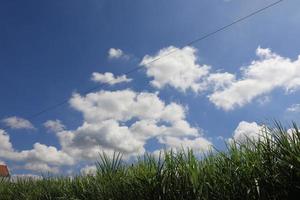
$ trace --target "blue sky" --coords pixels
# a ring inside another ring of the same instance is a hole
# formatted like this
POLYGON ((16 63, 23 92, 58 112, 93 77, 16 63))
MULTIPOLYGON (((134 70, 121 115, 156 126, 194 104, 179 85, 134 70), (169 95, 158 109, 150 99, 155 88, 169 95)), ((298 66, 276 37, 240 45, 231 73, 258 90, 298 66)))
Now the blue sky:
POLYGON ((207 150, 212 144, 222 149, 224 140, 253 134, 263 124, 275 119, 288 123, 292 120, 298 121, 300 109, 299 94, 300 50, 299 2, 295 0, 287 0, 268 10, 189 47, 185 47, 184 44, 231 22, 273 2, 272 0, 191 0, 187 1, 177 0, 154 1, 140 0, 125 1, 93 0, 86 1, 72 0, 49 1, 45 0, 1 0, 0 5, 0 106, 1 129, 0 140, 0 162, 7 163, 15 174, 33 173, 37 174, 46 170, 56 173, 68 173, 91 168, 95 158, 91 152, 119 150, 125 152, 126 158, 148 151, 154 153, 161 148, 177 148, 185 145, 199 150, 207 150), (128 81, 105 86, 102 90, 91 92, 87 98, 82 92, 138 66, 148 57, 150 60, 176 48, 178 53, 167 57, 156 63, 144 65, 145 69, 127 76, 128 81), (68 98, 69 103, 54 110, 49 111, 31 120, 27 117, 68 98), (147 122, 149 126, 135 130, 133 125, 137 123, 147 122), (98 79, 92 80, 93 72, 98 73, 98 79), (149 134, 149 130, 156 134, 149 134))

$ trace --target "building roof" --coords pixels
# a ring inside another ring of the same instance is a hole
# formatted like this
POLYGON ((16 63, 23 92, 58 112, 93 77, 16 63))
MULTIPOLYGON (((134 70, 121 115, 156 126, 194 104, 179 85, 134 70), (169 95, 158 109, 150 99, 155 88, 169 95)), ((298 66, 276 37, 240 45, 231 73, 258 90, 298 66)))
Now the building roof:
POLYGON ((9 171, 7 166, 5 165, 0 165, 0 177, 8 177, 9 175, 9 171))

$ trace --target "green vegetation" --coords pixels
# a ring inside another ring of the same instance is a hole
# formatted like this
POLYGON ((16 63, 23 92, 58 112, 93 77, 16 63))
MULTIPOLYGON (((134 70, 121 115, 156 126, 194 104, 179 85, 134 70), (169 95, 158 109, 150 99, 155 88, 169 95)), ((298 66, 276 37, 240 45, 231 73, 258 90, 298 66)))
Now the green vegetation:
POLYGON ((161 159, 157 159, 149 155, 145 155, 132 165, 122 162, 121 155, 116 153, 111 160, 103 153, 97 164, 98 170, 96 176, 79 176, 72 179, 68 178, 46 178, 42 180, 26 180, 15 182, 9 182, 3 181, 0 185, 0 200, 6 200, 10 199, 15 200, 38 199, 42 200, 59 199, 71 200, 80 199, 91 200, 95 199, 128 200, 135 199, 139 200, 174 199, 178 200, 215 199, 295 199, 295 195, 300 194, 300 132, 295 124, 289 132, 277 123, 274 128, 266 128, 263 138, 257 142, 249 140, 245 144, 229 143, 226 151, 222 152, 215 151, 202 155, 200 160, 192 151, 172 152, 165 152, 161 159))

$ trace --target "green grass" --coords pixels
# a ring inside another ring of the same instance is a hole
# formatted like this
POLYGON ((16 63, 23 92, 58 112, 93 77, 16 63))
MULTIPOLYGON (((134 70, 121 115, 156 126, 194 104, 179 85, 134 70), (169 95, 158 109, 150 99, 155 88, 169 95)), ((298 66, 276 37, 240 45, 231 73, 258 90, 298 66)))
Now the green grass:
POLYGON ((96 199, 129 200, 133 199, 140 200, 151 200, 176 199, 180 200, 215 199, 295 199, 295 195, 300 194, 300 132, 296 125, 293 126, 293 134, 290 134, 277 122, 273 128, 266 128, 264 138, 257 142, 249 140, 244 144, 231 143, 227 145, 227 150, 222 152, 214 151, 202 155, 200 160, 192 151, 166 152, 158 159, 148 154, 139 158, 137 162, 131 165, 122 161, 121 155, 116 153, 111 160, 103 153, 97 163, 98 170, 96 176, 78 176, 72 179, 68 178, 45 178, 41 180, 21 180, 13 183, 2 181, 0 185, 0 200, 22 200, 31 199, 35 200, 66 199, 71 200, 80 199, 91 200, 96 199))

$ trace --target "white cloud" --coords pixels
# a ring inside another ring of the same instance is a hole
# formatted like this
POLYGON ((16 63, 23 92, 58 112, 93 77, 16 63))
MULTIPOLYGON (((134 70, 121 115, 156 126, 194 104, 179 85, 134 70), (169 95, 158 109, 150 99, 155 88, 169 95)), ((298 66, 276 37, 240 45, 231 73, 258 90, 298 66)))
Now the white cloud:
POLYGON ((59 132, 64 130, 65 128, 65 127, 60 120, 49 120, 47 121, 43 124, 45 128, 49 130, 50 131, 55 132, 59 132))
POLYGON ((236 74, 227 72, 219 73, 210 73, 210 67, 206 65, 201 65, 197 63, 196 49, 188 46, 181 49, 172 46, 160 50, 156 55, 152 56, 146 55, 143 59, 140 65, 145 66, 147 76, 153 78, 151 84, 155 87, 161 89, 168 85, 184 92, 188 90, 192 90, 196 93, 207 91, 209 99, 214 105, 226 111, 241 107, 251 102, 255 99, 261 105, 269 102, 270 98, 269 93, 278 88, 284 89, 288 94, 300 88, 300 56, 294 60, 279 55, 266 48, 257 47, 256 54, 259 58, 253 61, 248 65, 240 68, 241 74, 239 79, 236 74), (150 62, 154 60, 156 62, 150 62))
POLYGON ((25 169, 36 170, 40 171, 44 169, 53 173, 58 170, 58 166, 66 165, 70 165, 74 164, 74 159, 65 153, 52 146, 47 146, 43 144, 37 143, 34 144, 33 149, 30 150, 16 151, 12 146, 9 135, 8 136, 4 130, 0 130, 0 158, 2 159, 9 160, 17 162, 23 162, 27 164, 24 167, 25 169), (49 168, 45 167, 49 165, 49 168))
POLYGON ((82 175, 95 175, 97 171, 97 167, 94 165, 88 165, 84 167, 80 170, 80 171, 82 175))
MULTIPOLYGON (((9 142, 10 149, 5 149, 5 148, 0 151, 0 158, 2 158, 14 161, 23 161, 27 163, 30 162, 40 162, 58 166, 66 165, 70 165, 74 164, 74 161, 72 157, 52 146, 47 146, 43 144, 37 143, 34 144, 33 149, 29 150, 17 151, 13 149, 11 143, 9 142)), ((8 135, 6 135, 6 139, 10 139, 8 135)))
POLYGON ((48 164, 44 163, 26 163, 24 167, 24 169, 30 170, 35 172, 42 173, 47 173, 58 174, 59 172, 59 168, 57 167, 50 167, 48 164))
POLYGON ((170 46, 159 51, 156 55, 152 56, 146 55, 143 59, 140 65, 146 66, 146 72, 148 77, 153 77, 151 84, 155 87, 160 89, 168 85, 173 87, 179 90, 184 92, 188 90, 191 90, 195 92, 200 92, 205 89, 201 83, 203 78, 208 75, 210 67, 206 65, 202 66, 197 63, 196 49, 192 47, 185 47, 181 49, 175 48, 177 47, 170 46), (157 60, 154 62, 150 61, 157 60))
POLYGON ((104 73, 105 74, 94 72, 92 75, 92 79, 94 82, 105 83, 109 84, 110 85, 114 85, 116 84, 125 82, 126 83, 132 81, 132 79, 127 78, 126 75, 119 76, 115 77, 112 73, 108 72, 104 73))
POLYGON ((170 149, 177 150, 177 151, 189 149, 193 150, 194 153, 199 153, 208 151, 212 149, 212 143, 206 139, 202 137, 195 137, 191 139, 187 138, 181 138, 169 136, 164 137, 159 138, 160 143, 165 145, 166 147, 166 149, 170 149))
POLYGON ((241 121, 235 130, 233 135, 233 139, 237 142, 240 143, 244 143, 249 139, 255 141, 257 141, 265 136, 263 130, 264 130, 264 126, 261 126, 259 125, 255 122, 250 123, 245 121, 241 121))
POLYGON ((93 93, 89 93, 87 96, 82 96, 78 94, 74 94, 70 101, 71 106, 75 109, 83 113, 85 120, 89 123, 93 123, 110 119, 114 119, 120 121, 127 121, 135 117, 142 119, 160 119, 162 118, 168 121, 177 121, 185 117, 185 110, 180 104, 173 103, 166 105, 163 101, 158 98, 158 93, 150 93, 146 92, 138 93, 131 90, 125 89, 127 90, 109 91, 102 91, 93 93))
POLYGON ((31 122, 25 119, 19 117, 13 116, 14 117, 10 117, 3 119, 2 118, 2 122, 7 126, 13 129, 35 129, 33 125, 32 126, 31 122))
POLYGON ((12 144, 10 142, 9 135, 7 135, 7 133, 5 131, 0 129, 0 155, 1 157, 1 152, 8 151, 12 151, 12 144))
POLYGON ((286 130, 286 134, 288 135, 288 140, 289 138, 291 142, 293 140, 296 139, 296 141, 298 137, 299 139, 298 134, 299 130, 297 130, 294 128, 290 128, 286 130))
POLYGON ((114 48, 110 48, 108 52, 108 58, 111 59, 117 59, 121 58, 128 59, 128 55, 124 54, 124 52, 120 49, 114 48))
POLYGON ((37 143, 35 143, 32 150, 24 150, 18 153, 20 154, 22 160, 31 161, 41 161, 50 164, 59 166, 62 165, 70 165, 74 164, 74 159, 65 153, 52 146, 47 146, 43 144, 37 143))
POLYGON ((144 142, 139 140, 132 134, 127 126, 120 125, 117 121, 113 120, 108 120, 93 124, 85 123, 80 127, 77 130, 74 134, 74 137, 71 145, 75 148, 80 148, 84 149, 87 148, 100 146, 104 149, 110 149, 113 151, 118 151, 126 153, 143 152, 143 148, 144 142))
MULTIPOLYGON (((294 61, 288 58, 283 57, 273 52, 269 49, 264 49, 259 47, 256 51, 256 53, 259 58, 258 60, 252 61, 250 65, 241 68, 242 73, 242 77, 237 80, 233 74, 231 78, 232 79, 227 82, 227 86, 218 89, 209 95, 209 100, 215 104, 216 106, 225 110, 231 110, 237 107, 245 106, 244 105, 251 102, 254 98, 265 95, 277 88, 283 88, 287 92, 292 92, 298 89, 300 85, 300 57, 294 61)), ((224 73, 224 77, 229 75, 224 73)))
POLYGON ((104 152, 111 156, 115 151, 123 153, 125 159, 142 154, 146 151, 145 146, 150 139, 159 138, 169 147, 178 147, 179 144, 188 145, 192 145, 192 149, 207 149, 209 142, 200 136, 199 130, 191 126, 186 120, 186 116, 187 108, 179 104, 172 102, 167 104, 159 98, 158 93, 137 92, 127 89, 126 90, 110 91, 102 91, 90 93, 84 96, 78 94, 74 94, 70 101, 72 107, 83 114, 83 124, 74 130, 66 130, 59 120, 51 121, 50 120, 43 124, 50 130, 54 131, 60 142, 61 149, 52 146, 48 146, 39 143, 35 143, 32 149, 19 151, 15 150, 10 142, 10 138, 3 129, 0 132, 0 159, 25 163, 23 168, 37 172, 45 172, 58 173, 61 166, 70 166, 80 162, 90 160, 94 161, 99 158, 99 153, 104 152))
POLYGON ((300 112, 300 104, 294 104, 289 107, 287 109, 288 112, 298 112, 296 113, 300 112))
POLYGON ((32 174, 15 174, 11 176, 10 180, 13 182, 14 182, 22 180, 42 180, 43 178, 43 177, 38 175, 32 174))
POLYGON ((99 156, 99 152, 105 152, 110 156, 116 151, 123 153, 125 159, 145 152, 145 146, 150 139, 159 138, 169 147, 178 147, 179 144, 188 145, 192 145, 192 149, 206 149, 210 143, 200 136, 200 131, 196 128, 192 127, 186 120, 186 116, 187 108, 177 103, 172 102, 167 104, 159 98, 158 93, 137 92, 127 89, 126 90, 108 91, 102 91, 90 93, 84 96, 75 93, 70 100, 71 107, 83 114, 83 121, 81 125, 74 130, 66 130, 59 120, 50 120, 44 123, 45 127, 55 132, 60 142, 61 150, 55 147, 37 143, 34 144, 32 149, 19 151, 14 149, 10 141, 10 137, 2 130, 0 130, 0 159, 24 163, 23 168, 36 172, 44 172, 59 173, 60 167, 90 160, 95 161, 99 156))
POLYGON ((99 152, 104 151, 109 154, 118 151, 125 154, 125 157, 145 153, 144 147, 148 140, 156 137, 169 135, 174 137, 189 136, 196 136, 200 134, 197 129, 190 126, 185 119, 186 111, 184 107, 175 103, 166 104, 159 98, 157 93, 149 93, 145 92, 139 93, 129 90, 120 90, 118 91, 102 91, 91 93, 85 96, 74 94, 70 101, 71 106, 75 109, 83 113, 84 121, 82 125, 75 130, 65 131, 57 133, 63 151, 75 158, 80 159, 89 159, 93 160, 98 158, 99 152))
MULTIPOLYGON (((255 122, 250 123, 245 121, 241 121, 235 130, 233 136, 233 138, 230 138, 229 141, 230 143, 234 141, 231 139, 233 139, 238 142, 238 144, 246 143, 245 142, 250 139, 250 140, 255 141, 261 140, 259 141, 266 141, 266 139, 273 141, 274 141, 274 139, 273 134, 279 130, 275 127, 271 128, 274 130, 270 131, 266 125, 259 125, 255 122)), ((288 128, 290 129, 283 128, 285 135, 286 133, 290 140, 291 139, 295 137, 296 137, 297 131, 293 128, 288 128)))
POLYGON ((230 87, 235 80, 235 75, 231 74, 227 72, 223 72, 225 73, 213 73, 209 74, 209 75, 205 80, 205 84, 207 88, 205 89, 208 89, 210 85, 211 86, 215 92, 216 91, 221 90, 225 88, 230 87))
POLYGON ((257 101, 260 105, 264 105, 270 102, 271 101, 271 97, 269 96, 263 96, 259 98, 258 97, 257 101))

